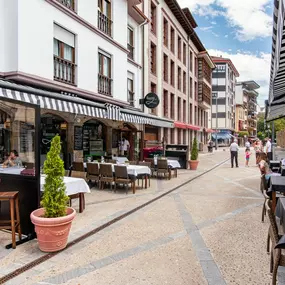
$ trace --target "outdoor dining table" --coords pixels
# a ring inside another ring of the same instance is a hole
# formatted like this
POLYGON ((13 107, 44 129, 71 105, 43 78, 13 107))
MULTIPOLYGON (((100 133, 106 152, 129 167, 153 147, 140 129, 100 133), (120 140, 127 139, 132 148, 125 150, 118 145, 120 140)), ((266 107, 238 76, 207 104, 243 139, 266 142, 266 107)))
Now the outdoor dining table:
MULTIPOLYGON (((168 165, 169 167, 174 169, 181 168, 181 166, 178 160, 171 159, 167 159, 168 163, 168 165)), ((154 164, 156 167, 157 163, 157 159, 154 159, 154 164)))
MULTIPOLYGON (((66 187, 66 191, 65 191, 67 196, 70 196, 78 194, 82 197, 79 198, 80 206, 80 212, 82 212, 85 207, 85 203, 84 194, 86 193, 90 193, 90 189, 88 185, 85 180, 81 178, 65 177, 64 178, 64 183, 66 187)), ((44 190, 43 186, 44 187, 46 175, 41 175, 40 184, 40 188, 43 193, 44 190)))
POLYGON ((4 168, 0 167, 0 173, 3 174, 10 174, 19 175, 21 174, 21 170, 22 171, 26 168, 20 167, 20 168, 16 166, 17 167, 12 167, 4 168))
POLYGON ((281 163, 279 159, 279 161, 277 160, 270 160, 269 165, 269 166, 272 171, 277 170, 279 170, 281 163))
POLYGON ((270 187, 268 192, 272 192, 272 211, 275 212, 276 206, 276 192, 281 192, 285 193, 285 177, 283 176, 271 176, 270 179, 270 187))
POLYGON ((276 208, 276 210, 275 214, 276 218, 279 218, 280 227, 282 227, 282 232, 283 236, 280 239, 277 245, 278 248, 282 248, 285 249, 285 234, 284 236, 285 230, 285 197, 280 197, 278 200, 276 208))

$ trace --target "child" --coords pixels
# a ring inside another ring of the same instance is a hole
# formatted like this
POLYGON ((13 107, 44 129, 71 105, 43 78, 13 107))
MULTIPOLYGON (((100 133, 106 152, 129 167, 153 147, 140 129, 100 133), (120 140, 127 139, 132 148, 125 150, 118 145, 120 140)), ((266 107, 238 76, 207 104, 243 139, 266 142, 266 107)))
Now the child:
POLYGON ((249 151, 251 150, 247 148, 245 152, 246 160, 246 166, 249 167, 248 163, 249 164, 250 155, 253 154, 249 151))

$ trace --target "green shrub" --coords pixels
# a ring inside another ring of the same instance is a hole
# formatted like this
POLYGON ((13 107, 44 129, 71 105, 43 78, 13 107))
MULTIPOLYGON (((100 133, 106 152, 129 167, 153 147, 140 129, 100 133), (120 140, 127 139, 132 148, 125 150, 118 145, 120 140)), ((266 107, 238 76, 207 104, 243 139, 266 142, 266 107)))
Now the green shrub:
POLYGON ((65 170, 64 169, 64 163, 60 157, 61 147, 61 143, 60 138, 57 134, 51 141, 51 147, 49 152, 48 152, 46 161, 44 163, 44 174, 46 174, 43 197, 41 204, 45 210, 45 217, 48 218, 61 217, 66 215, 66 210, 68 199, 68 197, 65 193, 66 187, 63 180, 65 170))
POLYGON ((195 137, 193 141, 193 143, 191 151, 191 160, 195 161, 196 160, 198 159, 198 145, 196 137, 195 137))

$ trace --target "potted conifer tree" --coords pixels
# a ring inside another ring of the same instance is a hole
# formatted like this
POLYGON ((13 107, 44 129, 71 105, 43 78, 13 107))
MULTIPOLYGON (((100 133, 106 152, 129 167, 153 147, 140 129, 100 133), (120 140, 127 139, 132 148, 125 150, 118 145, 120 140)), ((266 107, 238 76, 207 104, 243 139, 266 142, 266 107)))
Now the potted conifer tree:
POLYGON ((60 157, 61 145, 60 137, 57 134, 52 141, 50 150, 47 155, 47 158, 44 164, 44 174, 46 175, 45 180, 43 196, 41 203, 42 208, 37 209, 31 213, 31 221, 35 226, 35 230, 37 237, 40 250, 46 252, 53 252, 58 251, 66 247, 66 246, 71 225, 76 213, 73 208, 67 207, 68 197, 65 193, 66 188, 63 180, 64 174, 64 163, 60 157))
POLYGON ((193 143, 191 151, 191 157, 189 161, 189 166, 191 170, 197 170, 198 164, 199 163, 198 158, 198 145, 196 137, 195 137, 193 141, 193 143))

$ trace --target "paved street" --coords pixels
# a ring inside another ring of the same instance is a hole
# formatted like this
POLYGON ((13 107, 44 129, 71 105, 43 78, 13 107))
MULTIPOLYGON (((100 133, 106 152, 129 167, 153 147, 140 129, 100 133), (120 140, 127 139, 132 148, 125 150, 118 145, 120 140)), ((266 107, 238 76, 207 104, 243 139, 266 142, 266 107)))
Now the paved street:
MULTIPOLYGON (((261 224, 261 206, 263 199, 259 191, 259 172, 252 160, 248 169, 244 167, 243 151, 241 151, 240 168, 231 169, 229 161, 162 198, 77 244, 6 283, 7 284, 91 284, 138 285, 158 284, 184 285, 195 284, 270 284, 269 261, 265 246, 268 223, 261 224)), ((177 179, 166 181, 151 180, 152 188, 139 190, 136 195, 93 190, 91 195, 87 196, 87 206, 84 214, 78 214, 72 228, 71 240, 157 196, 162 193, 169 190, 226 160, 229 156, 228 152, 220 150, 212 155, 200 155, 199 172, 181 170, 177 179)), ((35 240, 14 250, 1 251, 0 274, 4 275, 43 255, 37 248, 35 240)), ((3 235, 1 247, 4 239, 3 235)))

